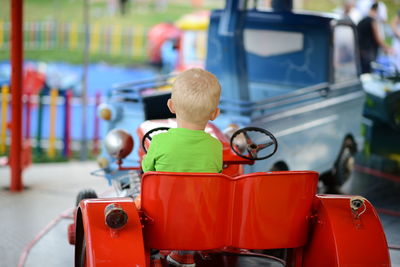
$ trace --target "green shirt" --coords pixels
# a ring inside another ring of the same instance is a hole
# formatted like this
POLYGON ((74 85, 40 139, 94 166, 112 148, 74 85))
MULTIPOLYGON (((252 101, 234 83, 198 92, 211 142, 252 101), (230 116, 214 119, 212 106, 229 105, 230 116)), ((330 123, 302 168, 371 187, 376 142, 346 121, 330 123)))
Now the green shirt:
POLYGON ((184 128, 171 128, 168 132, 158 134, 153 137, 147 154, 142 161, 142 166, 143 172, 151 171, 172 172, 191 172, 214 173, 218 173, 222 172, 222 166, 223 162, 222 155, 222 145, 220 141, 209 134, 201 130, 192 130, 184 128))

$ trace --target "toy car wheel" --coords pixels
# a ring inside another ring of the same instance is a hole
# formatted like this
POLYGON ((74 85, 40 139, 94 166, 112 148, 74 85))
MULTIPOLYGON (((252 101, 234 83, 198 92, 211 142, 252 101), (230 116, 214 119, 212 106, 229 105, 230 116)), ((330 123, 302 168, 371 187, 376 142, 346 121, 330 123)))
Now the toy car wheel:
POLYGON ((263 160, 268 158, 272 156, 276 152, 278 147, 278 143, 276 139, 273 134, 266 130, 261 128, 255 127, 246 127, 236 131, 232 136, 230 140, 230 145, 232 150, 239 156, 246 159, 253 160, 263 160), (262 155, 260 152, 264 150, 262 155), (245 150, 248 154, 244 154, 245 150), (272 146, 272 149, 268 148, 272 146))
POLYGON ((81 190, 78 194, 76 198, 76 206, 80 205, 79 204, 83 199, 98 198, 98 197, 95 191, 91 189, 84 189, 86 190, 81 190))
POLYGON ((83 267, 87 266, 86 263, 86 241, 84 237, 83 238, 82 243, 79 251, 77 257, 79 258, 75 261, 77 265, 75 266, 79 267, 83 267))

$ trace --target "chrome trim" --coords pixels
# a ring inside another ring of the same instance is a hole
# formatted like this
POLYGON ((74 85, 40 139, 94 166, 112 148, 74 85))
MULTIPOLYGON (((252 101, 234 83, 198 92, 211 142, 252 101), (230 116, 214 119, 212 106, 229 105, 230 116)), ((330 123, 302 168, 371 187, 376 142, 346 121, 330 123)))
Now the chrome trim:
POLYGON ((281 137, 292 134, 310 129, 321 125, 330 123, 334 121, 338 120, 339 116, 337 115, 333 115, 331 116, 330 116, 311 121, 302 125, 300 125, 286 129, 275 134, 276 137, 281 137))
POLYGON ((265 118, 265 114, 261 116, 253 118, 252 122, 253 121, 266 122, 282 119, 286 117, 293 116, 312 111, 317 109, 321 109, 341 103, 347 102, 361 97, 364 95, 364 91, 358 91, 353 93, 347 94, 343 96, 337 97, 331 99, 327 99, 314 104, 309 104, 305 106, 301 106, 301 107, 286 111, 287 112, 281 112, 273 114, 265 118))
POLYGON ((351 79, 353 80, 344 81, 335 83, 330 86, 331 90, 336 90, 346 88, 353 86, 360 85, 362 84, 360 79, 351 79))

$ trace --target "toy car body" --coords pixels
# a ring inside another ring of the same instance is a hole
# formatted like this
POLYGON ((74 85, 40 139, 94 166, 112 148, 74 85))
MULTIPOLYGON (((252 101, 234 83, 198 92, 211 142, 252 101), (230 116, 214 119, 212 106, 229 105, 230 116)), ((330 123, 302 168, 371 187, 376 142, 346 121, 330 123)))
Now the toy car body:
MULTIPOLYGON (((89 199, 81 201, 76 211, 75 266, 152 266, 151 254, 158 249, 163 256, 172 250, 184 250, 197 251, 195 258, 197 266, 390 266, 389 254, 385 236, 379 219, 372 205, 362 197, 330 195, 316 195, 318 173, 313 171, 294 171, 243 173, 242 164, 253 164, 254 160, 244 159, 233 153, 228 140, 214 125, 208 124, 207 131, 223 143, 224 169, 223 174, 147 172, 142 177, 140 198, 123 198, 89 199), (272 249, 284 252, 280 258, 269 255, 272 249)), ((154 127, 175 125, 174 119, 143 122, 137 132, 140 137, 154 127)), ((158 266, 169 266, 162 256, 158 266)), ((139 148, 139 153, 143 156, 143 150, 139 148)))
MULTIPOLYGON (((254 9, 246 10, 242 8, 240 1, 228 1, 225 9, 213 11, 210 16, 207 43, 207 52, 205 68, 215 74, 222 84, 221 114, 214 123, 221 129, 228 129, 232 123, 241 126, 255 126, 271 130, 279 140, 281 147, 273 161, 255 163, 246 170, 252 172, 272 170, 296 170, 311 169, 323 173, 332 173, 333 180, 330 184, 341 185, 346 181, 351 171, 352 156, 363 143, 363 138, 359 131, 364 103, 364 94, 359 77, 357 50, 354 25, 332 16, 286 11, 266 11, 254 9)), ((157 79, 151 82, 138 83, 127 83, 116 86, 113 90, 106 106, 113 115, 109 121, 108 129, 122 128, 130 132, 144 120, 167 118, 171 116, 165 104, 169 96, 169 91, 148 89, 168 86, 170 82, 169 78, 157 79)), ((110 174, 116 167, 105 153, 101 157, 102 166, 106 171, 107 178, 111 180, 121 174, 117 172, 110 174)), ((127 160, 133 162, 138 160, 136 156, 132 156, 127 160)))

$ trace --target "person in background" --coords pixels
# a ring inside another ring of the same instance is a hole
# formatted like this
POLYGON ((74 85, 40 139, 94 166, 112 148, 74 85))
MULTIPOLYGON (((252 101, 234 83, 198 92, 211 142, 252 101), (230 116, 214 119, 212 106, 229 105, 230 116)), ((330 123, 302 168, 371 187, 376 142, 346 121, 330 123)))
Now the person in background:
POLYGON ((393 32, 393 40, 392 44, 394 55, 393 55, 395 66, 399 72, 400 70, 400 10, 398 10, 397 14, 393 19, 391 23, 391 27, 393 32))
POLYGON ((377 14, 378 7, 378 3, 374 3, 371 7, 368 16, 364 17, 357 25, 358 37, 361 65, 361 73, 371 73, 371 62, 376 60, 379 48, 382 48, 385 53, 389 53, 391 50, 384 42, 384 41, 379 33, 377 21, 378 12, 377 14))
POLYGON ((354 0, 344 0, 341 12, 340 12, 342 15, 342 19, 351 21, 355 24, 357 24, 361 19, 361 15, 357 9, 355 8, 355 4, 354 0))
POLYGON ((128 1, 130 0, 119 0, 119 4, 120 12, 122 16, 126 14, 128 9, 128 1))
POLYGON ((356 3, 355 7, 359 13, 360 15, 360 19, 361 19, 369 15, 370 9, 372 5, 376 3, 378 7, 377 8, 376 21, 378 26, 379 34, 380 34, 382 39, 385 39, 385 31, 384 29, 386 24, 388 20, 387 9, 386 5, 383 1, 375 0, 358 0, 356 3))

